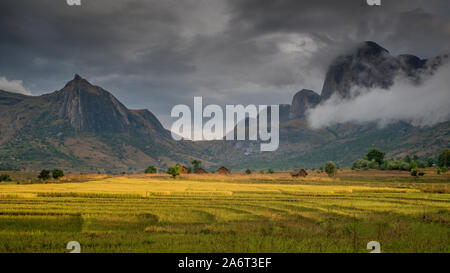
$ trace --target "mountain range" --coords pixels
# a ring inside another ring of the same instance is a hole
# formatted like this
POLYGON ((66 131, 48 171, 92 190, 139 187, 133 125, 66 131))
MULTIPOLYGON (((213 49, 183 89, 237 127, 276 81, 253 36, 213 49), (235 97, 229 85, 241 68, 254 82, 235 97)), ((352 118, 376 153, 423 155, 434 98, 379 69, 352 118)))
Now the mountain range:
POLYGON ((130 110, 110 93, 77 75, 59 91, 39 96, 29 96, 0 90, 0 169, 19 170, 39 170, 45 168, 60 168, 74 172, 94 172, 127 173, 141 172, 149 165, 154 165, 163 170, 176 162, 187 164, 194 158, 202 160, 204 167, 211 169, 224 165, 235 170, 246 168, 268 168, 281 169, 318 167, 327 161, 332 160, 343 166, 349 165, 352 161, 360 157, 371 147, 377 147, 386 151, 389 157, 402 157, 407 154, 416 154, 422 157, 434 157, 443 149, 450 146, 450 122, 439 123, 433 126, 417 127, 405 122, 399 122, 381 128, 374 123, 358 124, 347 123, 335 125, 320 129, 313 129, 308 126, 307 112, 333 97, 338 97, 345 101, 359 95, 354 89, 388 88, 392 86, 397 76, 401 76, 416 84, 420 83, 426 76, 432 74, 449 58, 445 55, 426 60, 411 55, 394 56, 375 42, 364 42, 347 54, 337 57, 329 66, 320 95, 312 90, 303 89, 295 94, 291 104, 280 105, 280 148, 275 152, 260 152, 258 142, 250 141, 174 141, 169 131, 162 126, 157 117, 147 110, 130 110))
POLYGON ((131 172, 141 170, 149 165, 162 166, 173 164, 178 161, 188 161, 193 157, 200 156, 192 146, 192 142, 175 142, 168 131, 164 128, 156 117, 149 110, 130 110, 115 98, 112 94, 98 86, 94 86, 77 74, 74 79, 68 82, 61 90, 40 96, 30 96, 0 91, 0 169, 13 169, 34 170, 44 168, 57 167, 74 171, 87 172, 131 172))

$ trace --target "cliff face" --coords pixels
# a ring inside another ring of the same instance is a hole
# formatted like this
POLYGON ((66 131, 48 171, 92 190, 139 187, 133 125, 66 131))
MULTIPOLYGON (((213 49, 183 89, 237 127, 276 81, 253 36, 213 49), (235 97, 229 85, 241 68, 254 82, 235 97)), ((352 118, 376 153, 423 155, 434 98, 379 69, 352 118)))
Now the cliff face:
POLYGON ((178 162, 189 162, 192 156, 198 156, 198 151, 189 143, 174 142, 169 133, 149 110, 130 110, 117 100, 112 94, 98 86, 94 86, 77 74, 72 81, 67 83, 61 90, 41 96, 26 96, 8 92, 0 91, 0 169, 23 169, 34 170, 57 167, 75 171, 126 172, 140 171, 149 165, 166 166, 178 162))
MULTIPOLYGON (((395 56, 391 55, 388 50, 373 42, 364 42, 349 53, 336 58, 328 68, 321 95, 311 90, 302 90, 296 93, 290 105, 283 105, 284 111, 289 110, 289 115, 280 121, 280 147, 275 153, 260 153, 257 146, 252 143, 237 143, 228 145, 236 155, 229 159, 218 153, 216 157, 222 160, 228 160, 225 165, 237 168, 243 165, 256 168, 269 167, 284 168, 316 167, 330 160, 344 166, 366 153, 369 147, 377 147, 386 151, 390 157, 402 157, 407 154, 416 154, 423 157, 435 156, 450 143, 450 120, 430 127, 417 127, 405 122, 398 122, 380 129, 375 123, 358 124, 350 123, 339 124, 315 130, 309 127, 306 116, 309 109, 313 109, 333 96, 337 96, 344 100, 353 98, 371 88, 380 88, 389 89, 394 83, 398 76, 414 84, 418 84, 436 71, 443 63, 448 61, 448 56, 444 55, 426 60, 410 54, 395 56)), ((280 117, 282 117, 280 104, 280 117)))
POLYGON ((292 103, 290 109, 289 118, 292 119, 300 118, 305 116, 307 110, 313 108, 319 104, 321 100, 321 96, 313 91, 311 90, 304 89, 298 92, 297 92, 293 98, 292 103))
POLYGON ((421 59, 413 55, 406 54, 397 56, 393 56, 384 48, 373 42, 365 42, 349 54, 337 57, 330 66, 327 72, 321 95, 323 101, 329 99, 334 93, 344 99, 352 97, 351 91, 353 87, 370 88, 389 88, 394 82, 395 77, 402 76, 407 78, 416 83, 420 82, 422 76, 433 72, 442 62, 448 56, 442 56, 428 60, 421 59))
POLYGON ((129 113, 128 109, 124 106, 114 97, 108 92, 99 87, 91 85, 89 82, 77 75, 74 79, 66 84, 64 88, 47 96, 52 103, 58 107, 58 114, 60 118, 68 120, 73 128, 78 131, 107 132, 124 132, 130 124, 129 113))
POLYGON ((392 56, 388 50, 373 42, 364 42, 357 47, 351 53, 337 57, 332 63, 327 71, 322 90, 320 95, 311 90, 304 89, 296 93, 290 106, 288 120, 290 120, 304 117, 307 110, 315 107, 321 102, 323 102, 335 95, 343 99, 348 99, 359 94, 359 92, 351 92, 355 88, 361 88, 368 89, 377 87, 386 89, 392 86, 396 77, 401 76, 405 77, 417 84, 422 80, 423 76, 430 74, 436 69, 446 60, 447 56, 441 56, 428 60, 421 59, 413 55, 407 54, 396 56, 392 56))
POLYGON ((68 120, 73 128, 78 131, 108 133, 125 133, 138 130, 167 135, 167 133, 157 118, 149 110, 129 110, 109 92, 97 86, 93 85, 78 75, 75 75, 75 78, 66 84, 64 88, 49 95, 45 96, 52 104, 57 106, 59 118, 68 120))

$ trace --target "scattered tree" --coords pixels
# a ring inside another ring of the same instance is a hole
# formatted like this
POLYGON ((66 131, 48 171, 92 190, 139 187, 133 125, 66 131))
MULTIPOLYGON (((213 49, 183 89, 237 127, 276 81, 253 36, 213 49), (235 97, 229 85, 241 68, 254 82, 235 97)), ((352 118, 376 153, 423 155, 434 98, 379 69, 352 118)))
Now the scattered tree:
POLYGON ((54 169, 52 172, 52 177, 55 179, 59 179, 59 178, 64 176, 64 172, 62 170, 58 169, 54 169))
POLYGON ((39 179, 46 180, 50 178, 50 172, 49 170, 45 170, 45 169, 41 171, 38 177, 39 179))
POLYGON ((325 165, 324 169, 325 171, 328 175, 328 176, 332 177, 336 175, 337 169, 337 168, 334 162, 330 161, 328 161, 325 165))
POLYGON ((245 171, 246 175, 247 173, 248 175, 252 173, 250 169, 246 169, 245 171))
POLYGON ((170 174, 175 180, 176 176, 180 176, 182 166, 179 164, 175 164, 177 165, 168 168, 167 173, 168 174, 170 174))
POLYGON ((412 162, 411 161, 411 159, 409 155, 406 155, 404 159, 402 160, 408 163, 412 162))
POLYGON ((152 165, 148 167, 145 171, 146 174, 150 174, 157 173, 157 171, 156 167, 155 167, 152 165))
POLYGON ((366 170, 369 169, 392 170, 400 170, 411 171, 411 169, 420 168, 425 168, 425 167, 433 164, 433 159, 428 159, 426 163, 422 161, 418 160, 418 156, 414 155, 412 160, 409 155, 406 155, 403 160, 396 160, 392 158, 384 160, 385 153, 378 149, 374 148, 370 149, 366 156, 363 158, 358 159, 354 161, 351 168, 354 170, 357 169, 362 169, 366 170))
POLYGON ((384 159, 385 153, 386 152, 380 151, 382 150, 375 148, 371 148, 373 149, 370 149, 366 156, 369 161, 373 161, 373 160, 377 162, 378 164, 382 164, 384 159))
POLYGON ((194 173, 200 168, 201 162, 202 161, 198 160, 195 159, 191 161, 191 163, 193 166, 193 171, 194 173))
POLYGON ((270 168, 269 168, 267 172, 270 174, 273 174, 274 172, 274 170, 270 168))
POLYGON ((449 167, 450 165, 450 149, 444 149, 446 150, 442 151, 438 158, 438 165, 441 167, 449 167))

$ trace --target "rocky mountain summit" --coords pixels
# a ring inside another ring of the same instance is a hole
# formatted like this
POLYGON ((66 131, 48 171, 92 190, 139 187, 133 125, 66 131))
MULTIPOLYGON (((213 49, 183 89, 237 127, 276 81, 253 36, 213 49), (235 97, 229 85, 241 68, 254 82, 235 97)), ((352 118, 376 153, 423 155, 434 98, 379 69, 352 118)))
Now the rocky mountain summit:
POLYGON ((329 99, 334 93, 344 99, 352 97, 352 88, 364 88, 368 89, 376 87, 386 89, 392 86, 396 77, 404 77, 416 83, 420 82, 424 76, 431 73, 445 61, 449 57, 445 55, 427 60, 408 54, 396 56, 391 55, 389 51, 374 42, 369 41, 361 44, 355 50, 348 54, 337 57, 330 66, 327 72, 321 94, 322 101, 329 99))
POLYGON ((289 118, 292 119, 300 118, 305 116, 307 110, 315 107, 319 104, 321 100, 321 96, 313 91, 308 89, 304 89, 298 92, 297 92, 293 98, 292 103, 290 109, 289 118))
MULTIPOLYGON (((450 123, 446 122, 426 127, 417 127, 405 122, 400 122, 381 128, 374 123, 360 124, 347 123, 335 125, 319 129, 313 129, 308 126, 307 112, 325 102, 334 96, 344 100, 351 99, 372 88, 381 88, 388 89, 393 85, 397 76, 409 80, 413 84, 418 84, 434 73, 443 64, 448 61, 448 56, 444 55, 426 60, 410 54, 404 54, 397 56, 391 55, 388 50, 373 42, 363 42, 347 53, 337 57, 328 68, 321 95, 311 90, 303 89, 295 94, 291 104, 280 105, 280 146, 277 152, 270 154, 261 153, 256 144, 248 142, 233 143, 233 147, 241 151, 240 160, 237 165, 261 166, 267 162, 272 165, 280 163, 278 167, 292 166, 297 168, 300 161, 303 166, 315 167, 327 160, 332 160, 340 164, 349 164, 360 155, 369 147, 378 147, 388 151, 388 155, 394 157, 403 156, 407 153, 413 153, 423 156, 432 156, 450 144, 450 138, 448 133, 450 123)), ((227 164, 234 164, 231 159, 227 164)))
POLYGON ((304 89, 296 93, 289 108, 289 119, 294 119, 304 117, 307 110, 313 108, 319 104, 329 99, 334 95, 342 99, 349 99, 356 96, 365 90, 373 88, 380 88, 387 89, 393 85, 396 77, 403 77, 409 80, 414 84, 418 84, 425 78, 433 73, 445 62, 448 61, 448 55, 437 56, 428 60, 409 54, 404 54, 396 56, 391 55, 388 50, 374 42, 368 41, 359 45, 349 53, 337 57, 332 63, 327 71, 322 90, 320 95, 312 90, 304 89))
POLYGON ((71 126, 78 131, 121 133, 128 132, 134 129, 143 129, 168 136, 167 133, 159 121, 152 113, 147 110, 130 110, 119 101, 110 93, 100 87, 90 84, 87 80, 76 74, 73 80, 70 81, 60 90, 45 96, 51 103, 58 106, 58 118, 68 120, 71 126))
POLYGON ((78 171, 120 172, 133 170, 146 167, 150 164, 163 167, 181 160, 189 161, 192 156, 197 156, 199 151, 188 142, 177 142, 172 139, 169 131, 165 129, 156 117, 148 109, 132 110, 127 108, 109 92, 100 87, 93 85, 78 74, 60 90, 40 96, 27 96, 4 91, 0 91, 0 169, 34 169, 56 167, 78 171))

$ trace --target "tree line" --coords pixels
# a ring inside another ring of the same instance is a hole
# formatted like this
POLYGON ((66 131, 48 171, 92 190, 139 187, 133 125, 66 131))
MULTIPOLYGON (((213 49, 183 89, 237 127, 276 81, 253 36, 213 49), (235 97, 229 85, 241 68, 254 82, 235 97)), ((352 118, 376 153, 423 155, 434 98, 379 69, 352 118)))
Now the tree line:
POLYGON ((408 155, 401 159, 385 159, 386 152, 376 148, 371 148, 368 152, 363 158, 358 159, 354 161, 351 168, 354 170, 357 169, 362 169, 367 170, 367 169, 390 170, 399 170, 410 171, 412 176, 421 176, 426 173, 418 170, 421 168, 437 166, 436 172, 439 174, 442 173, 446 173, 450 164, 450 149, 446 149, 442 151, 436 160, 433 158, 428 158, 424 160, 420 160, 416 154, 412 156, 408 155))

